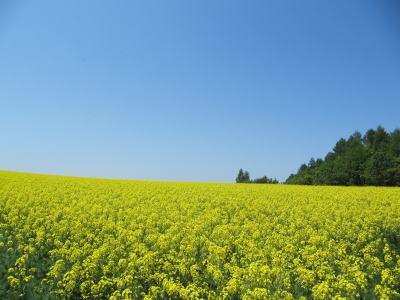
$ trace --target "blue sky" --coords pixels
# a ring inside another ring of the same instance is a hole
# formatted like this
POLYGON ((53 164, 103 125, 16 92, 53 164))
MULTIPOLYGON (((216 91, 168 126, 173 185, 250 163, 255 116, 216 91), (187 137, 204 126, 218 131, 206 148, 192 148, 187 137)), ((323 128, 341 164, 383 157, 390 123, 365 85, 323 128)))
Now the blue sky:
POLYGON ((137 1, 129 0, 109 1, 79 0, 57 1, 20 1, 2 0, 0 8, 0 169, 42 173, 119 178, 191 181, 233 181, 240 167, 247 169, 253 177, 265 175, 283 180, 311 157, 323 157, 340 137, 347 137, 356 129, 361 131, 381 125, 390 130, 400 126, 400 7, 396 0, 276 1, 137 1))

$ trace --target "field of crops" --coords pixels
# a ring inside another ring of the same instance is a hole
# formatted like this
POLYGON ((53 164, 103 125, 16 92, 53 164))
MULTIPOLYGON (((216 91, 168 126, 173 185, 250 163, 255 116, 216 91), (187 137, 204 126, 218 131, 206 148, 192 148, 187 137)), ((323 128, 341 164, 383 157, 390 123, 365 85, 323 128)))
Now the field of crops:
POLYGON ((303 299, 400 299, 400 188, 365 188, 311 187, 279 185, 212 184, 88 179, 0 172, 0 299, 24 298, 153 299, 303 299))

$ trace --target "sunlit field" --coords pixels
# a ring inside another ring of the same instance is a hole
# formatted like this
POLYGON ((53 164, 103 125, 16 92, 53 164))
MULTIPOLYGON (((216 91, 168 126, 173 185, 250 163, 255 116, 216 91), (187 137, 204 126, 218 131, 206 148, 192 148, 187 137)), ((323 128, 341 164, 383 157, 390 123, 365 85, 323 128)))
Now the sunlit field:
POLYGON ((315 187, 279 185, 213 184, 90 179, 0 172, 0 299, 10 299, 19 297, 44 299, 61 298, 111 299, 258 299, 360 299, 395 299, 400 297, 400 188, 315 187))

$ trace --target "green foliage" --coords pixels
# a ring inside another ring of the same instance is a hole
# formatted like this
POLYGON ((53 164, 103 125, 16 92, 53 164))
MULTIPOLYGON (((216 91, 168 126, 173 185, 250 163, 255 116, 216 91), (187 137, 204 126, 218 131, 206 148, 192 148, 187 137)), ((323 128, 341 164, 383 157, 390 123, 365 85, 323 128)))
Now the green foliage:
POLYGON ((277 179, 268 178, 267 176, 263 176, 263 177, 252 180, 252 183, 267 184, 277 184, 279 183, 277 179))
POLYGON ((399 188, 353 187, 317 187, 278 185, 269 186, 244 184, 166 183, 161 182, 88 179, 0 172, 0 299, 400 299, 400 192, 399 188))
POLYGON ((240 169, 238 174, 236 178, 236 183, 247 183, 266 184, 277 184, 280 182, 276 179, 268 178, 267 176, 263 176, 263 177, 252 180, 250 179, 250 175, 248 171, 243 171, 243 169, 240 169))
POLYGON ((375 130, 371 129, 366 132, 363 137, 360 132, 356 132, 346 140, 342 138, 337 142, 332 151, 327 154, 324 160, 318 159, 316 162, 313 158, 308 165, 303 164, 299 169, 297 173, 289 176, 285 183, 292 184, 315 185, 337 185, 360 186, 364 185, 385 186, 400 186, 400 130, 396 129, 391 133, 386 132, 384 128, 379 127, 375 130))
POLYGON ((250 180, 250 175, 248 171, 243 171, 243 169, 240 169, 238 174, 236 178, 236 183, 248 183, 252 180, 250 180))

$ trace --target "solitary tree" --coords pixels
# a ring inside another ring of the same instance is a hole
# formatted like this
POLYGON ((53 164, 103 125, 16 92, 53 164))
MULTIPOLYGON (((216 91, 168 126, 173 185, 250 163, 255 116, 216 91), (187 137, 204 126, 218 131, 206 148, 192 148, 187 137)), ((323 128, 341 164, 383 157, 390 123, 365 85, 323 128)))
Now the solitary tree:
POLYGON ((239 183, 243 183, 250 182, 250 175, 248 171, 243 171, 242 167, 239 171, 239 172, 236 178, 236 182, 239 183))
POLYGON ((238 183, 242 182, 244 173, 242 167, 239 171, 239 172, 236 178, 236 183, 238 183))
POLYGON ((245 171, 244 174, 243 178, 243 182, 250 182, 251 180, 250 179, 250 175, 248 171, 245 171))

